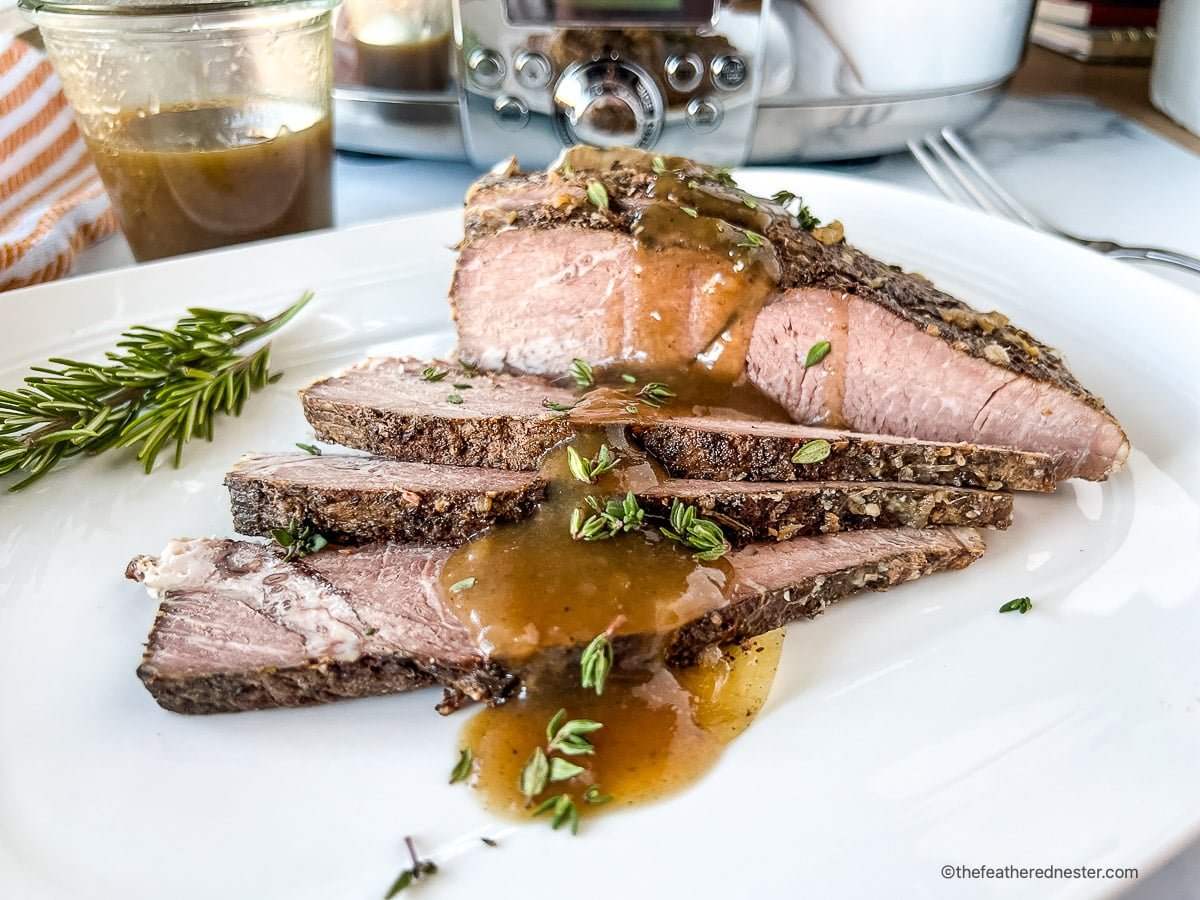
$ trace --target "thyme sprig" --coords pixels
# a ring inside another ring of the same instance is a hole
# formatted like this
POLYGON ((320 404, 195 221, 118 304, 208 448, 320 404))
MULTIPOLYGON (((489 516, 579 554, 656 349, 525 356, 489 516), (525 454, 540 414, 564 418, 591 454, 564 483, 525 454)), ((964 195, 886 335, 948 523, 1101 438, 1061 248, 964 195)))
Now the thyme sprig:
POLYGON ((612 452, 607 444, 602 444, 594 458, 586 458, 573 447, 567 447, 568 467, 572 475, 579 481, 590 484, 594 483, 598 477, 609 472, 617 465, 618 459, 612 452))
POLYGON ((663 536, 676 541, 696 551, 693 555, 694 560, 712 561, 718 559, 730 550, 730 545, 719 525, 712 521, 699 516, 695 506, 683 504, 679 499, 675 499, 671 508, 668 527, 660 527, 660 532, 663 536))
POLYGON ((271 530, 271 535, 278 544, 285 549, 284 562, 288 562, 296 558, 302 558, 319 551, 325 547, 329 542, 325 536, 317 532, 308 524, 301 525, 294 516, 286 528, 276 528, 271 530))
POLYGON ((546 731, 548 741, 547 753, 560 752, 568 756, 594 755, 594 747, 586 735, 604 728, 601 723, 586 719, 566 719, 566 710, 561 708, 549 722, 546 731))
POLYGON ((660 408, 677 395, 667 384, 660 382, 650 382, 643 386, 634 397, 649 407, 660 408))
POLYGON ((13 492, 34 483, 66 459, 80 455, 95 455, 113 448, 137 447, 136 457, 149 473, 162 449, 174 443, 174 466, 180 465, 185 444, 198 435, 211 440, 218 415, 239 415, 249 395, 281 377, 270 372, 270 343, 242 356, 240 349, 267 336, 284 326, 311 300, 311 292, 271 319, 240 312, 193 308, 169 330, 138 325, 125 332, 102 364, 56 357, 33 369, 20 389, 0 392, 0 475, 20 470, 26 477, 8 489, 13 492))
POLYGON ((437 865, 431 861, 422 859, 417 854, 413 840, 410 835, 404 838, 413 866, 402 871, 390 887, 383 900, 390 900, 417 881, 424 877, 434 874, 438 871, 437 865))
POLYGON ((564 824, 568 825, 573 835, 578 833, 579 821, 579 813, 576 805, 569 795, 564 793, 548 798, 533 811, 532 816, 537 817, 548 811, 553 811, 553 816, 551 822, 552 829, 556 830, 564 824))
POLYGON ((581 685, 584 689, 593 688, 597 695, 602 695, 605 682, 614 662, 614 652, 611 640, 605 632, 596 636, 585 649, 581 657, 581 685))
POLYGON ((630 491, 622 498, 609 500, 603 503, 595 497, 589 495, 586 499, 587 505, 595 512, 585 519, 583 511, 577 508, 573 510, 570 525, 570 533, 575 540, 593 541, 609 539, 621 533, 638 530, 643 526, 645 513, 634 494, 630 491))

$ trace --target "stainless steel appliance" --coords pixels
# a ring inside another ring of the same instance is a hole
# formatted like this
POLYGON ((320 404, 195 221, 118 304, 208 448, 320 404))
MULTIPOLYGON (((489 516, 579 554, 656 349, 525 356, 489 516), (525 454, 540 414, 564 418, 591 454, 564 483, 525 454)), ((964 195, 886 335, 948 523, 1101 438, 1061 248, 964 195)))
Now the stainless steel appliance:
MULTIPOLYGON (((388 87, 353 55, 374 52, 343 22, 335 99, 338 143, 342 148, 394 155, 467 159, 483 167, 514 153, 527 165, 545 165, 566 145, 577 143, 645 147, 722 164, 848 159, 902 149, 907 140, 942 125, 966 126, 988 112, 1021 59, 1034 0, 523 0, 441 0, 452 4, 443 45, 449 58, 442 84, 417 90, 388 87)), ((399 67, 420 59, 396 44, 399 67)), ((424 49, 437 40, 421 35, 424 49)))

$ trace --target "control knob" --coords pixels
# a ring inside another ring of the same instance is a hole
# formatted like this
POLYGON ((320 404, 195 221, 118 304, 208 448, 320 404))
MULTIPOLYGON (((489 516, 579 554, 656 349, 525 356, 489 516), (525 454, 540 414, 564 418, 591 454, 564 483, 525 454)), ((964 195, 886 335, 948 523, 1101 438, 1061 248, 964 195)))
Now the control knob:
POLYGON ((664 104, 660 90, 653 80, 641 67, 626 61, 603 60, 574 64, 563 72, 554 90, 555 118, 560 137, 566 146, 581 143, 598 146, 651 147, 661 132, 664 116, 664 104))

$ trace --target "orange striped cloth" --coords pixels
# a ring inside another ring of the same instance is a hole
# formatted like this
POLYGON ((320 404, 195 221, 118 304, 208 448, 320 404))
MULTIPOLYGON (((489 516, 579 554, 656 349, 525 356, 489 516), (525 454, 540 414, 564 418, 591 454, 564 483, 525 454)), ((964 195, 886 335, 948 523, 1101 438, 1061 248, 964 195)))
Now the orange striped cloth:
POLYGON ((55 279, 69 273, 79 250, 110 234, 117 225, 114 212, 72 116, 59 81, 46 58, 30 46, 10 36, 0 35, 0 291, 55 279))

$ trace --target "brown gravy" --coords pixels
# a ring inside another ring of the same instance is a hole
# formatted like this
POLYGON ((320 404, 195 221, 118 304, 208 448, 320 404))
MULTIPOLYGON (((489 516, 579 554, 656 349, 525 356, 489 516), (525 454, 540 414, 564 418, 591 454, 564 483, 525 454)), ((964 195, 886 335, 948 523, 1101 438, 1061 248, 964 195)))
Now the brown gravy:
MULTIPOLYGON (((592 459, 604 443, 620 458, 616 468, 587 485, 570 475, 565 447, 553 452, 542 471, 551 479, 548 498, 529 521, 494 529, 458 549, 442 568, 442 594, 484 651, 521 672, 523 692, 502 706, 479 711, 465 726, 461 742, 472 749, 475 761, 471 782, 487 809, 524 819, 544 800, 566 793, 581 815, 660 798, 691 783, 714 764, 725 745, 748 726, 768 695, 779 657, 782 631, 738 647, 711 651, 701 665, 685 670, 671 669, 663 660, 669 633, 698 610, 723 605, 732 586, 732 569, 725 560, 698 561, 690 550, 660 536, 657 522, 647 521, 642 530, 599 541, 575 540, 570 533, 571 510, 584 509, 588 495, 605 500, 661 479, 661 471, 624 444, 620 429, 595 430, 576 437, 570 446, 592 459), (605 727, 590 735, 595 753, 563 758, 585 770, 528 798, 519 789, 521 772, 536 747, 547 748, 547 725, 560 708, 571 718, 593 719, 605 727), (613 637, 614 663, 601 695, 581 686, 579 649, 603 632, 613 637), (612 804, 590 804, 584 794, 595 784, 612 804)), ((606 404, 629 398, 608 387, 597 392, 606 404)))
POLYGON ((136 259, 141 261, 332 226, 332 126, 328 116, 317 119, 307 110, 233 103, 192 108, 170 108, 148 115, 128 114, 106 133, 89 137, 88 144, 136 259))

